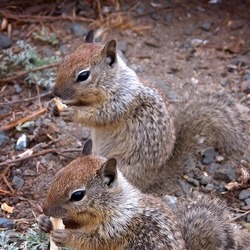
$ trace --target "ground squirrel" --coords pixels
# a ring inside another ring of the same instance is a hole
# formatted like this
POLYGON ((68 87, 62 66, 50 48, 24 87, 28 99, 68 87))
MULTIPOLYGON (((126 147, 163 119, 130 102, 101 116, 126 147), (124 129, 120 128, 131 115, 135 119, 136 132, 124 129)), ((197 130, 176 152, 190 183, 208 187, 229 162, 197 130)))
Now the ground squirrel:
MULTIPOLYGON (((188 102, 178 106, 174 114, 170 113, 162 97, 155 90, 144 85, 134 71, 125 64, 116 48, 116 42, 113 40, 104 45, 92 43, 93 35, 88 35, 86 42, 62 60, 58 70, 54 94, 62 99, 69 107, 62 111, 61 115, 65 121, 71 121, 78 122, 90 128, 93 141, 93 153, 108 158, 115 158, 119 161, 120 170, 130 182, 144 192, 167 193, 172 193, 178 175, 182 174, 183 166, 183 161, 188 155, 193 153, 198 141, 197 136, 206 135, 207 145, 216 147, 227 155, 237 157, 244 152, 246 145, 242 127, 240 115, 231 97, 225 93, 207 94, 191 97, 188 102)), ((56 109, 51 101, 49 107, 49 112, 55 115, 56 109)))
POLYGON ((226 209, 217 203, 206 200, 190 207, 186 205, 177 211, 177 216, 161 199, 142 193, 131 185, 117 168, 117 163, 114 158, 108 159, 91 155, 91 148, 87 144, 91 141, 87 141, 83 150, 84 156, 76 159, 58 172, 51 184, 43 208, 44 213, 39 220, 39 228, 46 233, 51 232, 53 241, 59 246, 85 250, 157 250, 223 250, 242 249, 238 242, 236 232, 228 221, 226 209), (49 217, 62 218, 65 225, 65 229, 54 230, 49 217))

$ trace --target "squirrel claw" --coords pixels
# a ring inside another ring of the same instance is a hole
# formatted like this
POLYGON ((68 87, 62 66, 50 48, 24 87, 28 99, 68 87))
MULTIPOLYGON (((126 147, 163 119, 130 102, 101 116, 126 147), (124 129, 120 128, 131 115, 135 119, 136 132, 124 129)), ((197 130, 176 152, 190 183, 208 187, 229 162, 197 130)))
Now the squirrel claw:
POLYGON ((74 113, 75 112, 72 108, 68 107, 70 108, 65 109, 60 112, 60 115, 65 122, 71 122, 73 121, 74 113))
POLYGON ((61 247, 66 246, 66 244, 69 240, 70 236, 70 232, 67 230, 63 229, 59 229, 52 232, 52 240, 54 241, 57 246, 61 247))
POLYGON ((53 230, 53 226, 51 221, 49 217, 43 214, 44 215, 40 215, 38 219, 38 225, 40 230, 46 233, 48 233, 53 230))
POLYGON ((59 110, 56 104, 53 99, 52 100, 48 102, 47 111, 52 117, 55 116, 59 116, 59 110))

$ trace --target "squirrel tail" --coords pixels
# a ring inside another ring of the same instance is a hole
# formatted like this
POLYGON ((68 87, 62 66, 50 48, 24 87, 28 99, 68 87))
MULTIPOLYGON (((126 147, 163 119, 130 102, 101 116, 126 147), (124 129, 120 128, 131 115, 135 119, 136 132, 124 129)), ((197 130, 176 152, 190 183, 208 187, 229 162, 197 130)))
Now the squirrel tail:
POLYGON ((226 155, 236 159, 240 157, 247 149, 247 135, 243 131, 244 123, 240 112, 231 96, 225 93, 219 93, 213 94, 207 93, 203 95, 195 95, 187 101, 182 101, 178 106, 174 115, 176 132, 176 142, 173 157, 178 157, 178 155, 183 155, 193 153, 199 142, 198 139, 205 138, 205 145, 213 146, 213 147, 226 155))
POLYGON ((197 201, 183 201, 178 208, 177 214, 180 222, 182 233, 187 244, 187 248, 190 249, 217 250, 216 249, 224 250, 243 249, 244 246, 248 246, 249 238, 247 243, 246 239, 250 236, 244 236, 242 231, 241 233, 239 229, 235 229, 234 225, 230 222, 229 215, 227 208, 223 202, 222 203, 219 199, 203 196, 197 201))

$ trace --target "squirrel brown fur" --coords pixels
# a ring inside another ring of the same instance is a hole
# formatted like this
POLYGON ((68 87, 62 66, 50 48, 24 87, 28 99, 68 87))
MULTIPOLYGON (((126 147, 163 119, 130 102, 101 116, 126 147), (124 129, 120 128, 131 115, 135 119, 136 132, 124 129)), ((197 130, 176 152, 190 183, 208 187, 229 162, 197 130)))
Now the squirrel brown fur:
MULTIPOLYGON (((207 93, 192 97, 186 102, 180 103, 174 113, 170 113, 161 95, 155 90, 144 85, 134 71, 125 64, 116 48, 116 42, 113 40, 104 45, 92 43, 93 37, 88 37, 87 41, 73 52, 65 57, 59 65, 54 94, 62 99, 69 107, 60 113, 65 121, 71 121, 80 123, 90 128, 93 141, 93 153, 108 158, 115 158, 119 161, 120 170, 129 181, 143 192, 166 193, 173 193, 177 177, 183 174, 183 164, 187 156, 194 153, 198 143, 198 136, 206 136, 206 145, 215 147, 228 156, 238 158, 246 149, 246 136, 243 132, 241 116, 231 96, 225 93, 219 93, 213 94, 207 93)), ((49 107, 50 113, 55 113, 56 109, 51 101, 49 107)))
POLYGON ((102 157, 90 155, 91 151, 88 140, 83 151, 85 155, 76 159, 58 172, 51 184, 43 208, 44 213, 39 220, 39 226, 42 231, 52 234, 52 238, 56 245, 62 247, 68 247, 80 250, 186 250, 243 250, 237 238, 237 234, 232 225, 228 221, 226 208, 217 200, 212 201, 205 198, 196 204, 179 206, 178 211, 173 212, 161 199, 142 193, 136 188, 131 185, 117 168, 117 163, 114 158, 106 159, 102 157), (62 218, 66 228, 54 230, 49 216, 56 218, 62 218))

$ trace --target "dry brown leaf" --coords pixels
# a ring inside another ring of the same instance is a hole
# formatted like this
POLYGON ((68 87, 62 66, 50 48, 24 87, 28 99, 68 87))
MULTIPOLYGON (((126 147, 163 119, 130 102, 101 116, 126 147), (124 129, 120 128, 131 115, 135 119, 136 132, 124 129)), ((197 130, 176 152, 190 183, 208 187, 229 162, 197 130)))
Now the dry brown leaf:
POLYGON ((13 213, 14 207, 9 206, 7 203, 3 203, 2 205, 1 203, 1 209, 6 212, 9 213, 13 213))

